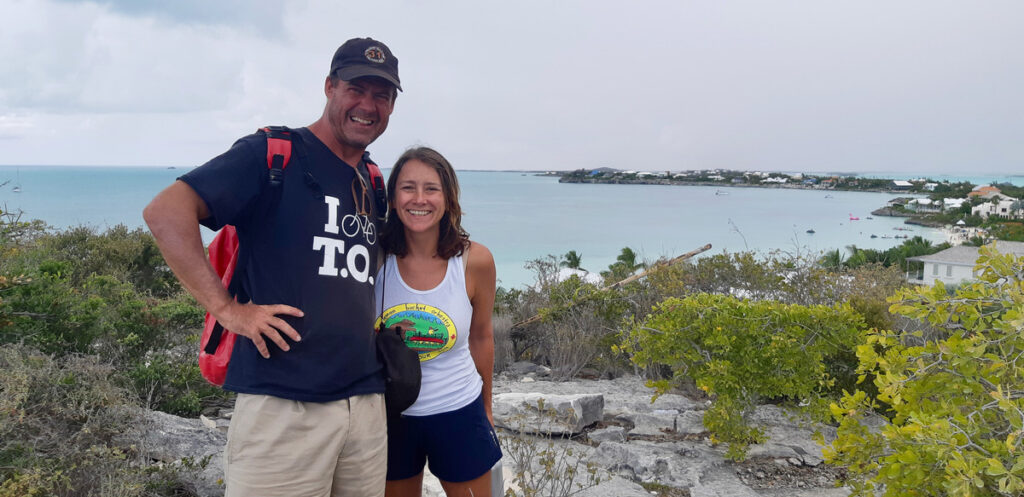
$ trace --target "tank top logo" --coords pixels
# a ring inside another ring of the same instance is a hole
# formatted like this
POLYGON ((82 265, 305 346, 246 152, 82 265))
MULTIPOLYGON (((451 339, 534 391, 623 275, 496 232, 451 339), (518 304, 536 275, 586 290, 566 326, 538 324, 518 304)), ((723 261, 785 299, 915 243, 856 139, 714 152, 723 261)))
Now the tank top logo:
POLYGON ((425 304, 407 303, 393 306, 386 309, 376 322, 377 326, 383 319, 385 327, 400 326, 403 331, 404 339, 407 346, 418 352, 421 363, 428 361, 449 350, 455 345, 457 337, 457 331, 450 317, 441 310, 425 304))

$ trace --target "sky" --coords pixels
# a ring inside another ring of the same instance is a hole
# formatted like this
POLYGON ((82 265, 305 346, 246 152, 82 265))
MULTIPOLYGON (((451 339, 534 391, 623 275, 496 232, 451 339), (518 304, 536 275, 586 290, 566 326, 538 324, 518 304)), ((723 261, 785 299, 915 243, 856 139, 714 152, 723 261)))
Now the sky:
POLYGON ((397 56, 403 87, 386 133, 369 148, 378 164, 389 165, 410 145, 434 146, 459 169, 556 170, 605 167, 654 171, 722 168, 760 171, 1024 175, 1024 3, 1017 0, 721 0, 408 1, 276 0, 0 0, 5 22, 0 31, 0 165, 83 165, 196 166, 227 149, 235 139, 265 125, 307 126, 320 116, 326 101, 323 88, 333 51, 348 38, 368 36, 385 42, 397 56))

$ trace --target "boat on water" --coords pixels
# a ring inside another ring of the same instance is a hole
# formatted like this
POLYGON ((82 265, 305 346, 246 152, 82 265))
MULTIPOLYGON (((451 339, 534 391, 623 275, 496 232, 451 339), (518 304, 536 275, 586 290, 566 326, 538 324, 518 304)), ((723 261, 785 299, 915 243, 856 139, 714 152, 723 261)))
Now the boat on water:
POLYGON ((20 186, 15 186, 12 188, 12 192, 15 193, 21 193, 21 191, 22 191, 20 186))
POLYGON ((720 190, 716 190, 715 194, 718 195, 727 195, 730 193, 720 190))
POLYGON ((832 198, 834 197, 830 194, 827 194, 823 197, 826 198, 832 198))
POLYGON ((810 234, 814 234, 815 232, 815 230, 813 229, 810 229, 806 230, 806 233, 810 234))
POLYGON ((860 218, 856 216, 853 216, 851 212, 849 215, 849 220, 853 221, 855 220, 859 220, 860 218))

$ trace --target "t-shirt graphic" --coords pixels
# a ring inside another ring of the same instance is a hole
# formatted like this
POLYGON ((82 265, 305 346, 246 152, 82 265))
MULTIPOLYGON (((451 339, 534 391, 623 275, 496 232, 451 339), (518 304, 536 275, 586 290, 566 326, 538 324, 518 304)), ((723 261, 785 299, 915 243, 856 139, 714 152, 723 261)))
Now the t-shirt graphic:
POLYGON ((401 327, 406 345, 417 352, 421 362, 428 361, 451 349, 455 345, 458 334, 452 319, 443 311, 430 305, 413 303, 405 303, 390 307, 384 311, 378 320, 377 325, 382 318, 387 329, 396 325, 401 327))

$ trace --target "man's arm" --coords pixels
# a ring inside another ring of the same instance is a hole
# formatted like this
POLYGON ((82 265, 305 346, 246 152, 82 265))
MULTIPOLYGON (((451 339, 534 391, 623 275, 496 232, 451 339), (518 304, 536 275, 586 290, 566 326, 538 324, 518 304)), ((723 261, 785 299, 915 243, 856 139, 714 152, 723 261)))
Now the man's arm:
POLYGON ((477 370, 483 380, 482 392, 484 405, 487 416, 492 425, 494 424, 492 410, 492 385, 494 362, 494 345, 492 316, 496 289, 496 272, 492 254, 484 245, 473 243, 468 255, 467 274, 467 289, 473 309, 470 327, 469 348, 477 370))
POLYGON ((179 180, 159 193, 143 211, 143 217, 149 227, 166 262, 182 284, 198 302, 226 328, 237 334, 250 338, 264 357, 270 357, 264 336, 274 342, 285 352, 290 348, 281 335, 283 333, 296 341, 300 340, 299 334, 283 320, 275 315, 284 314, 299 317, 303 315, 302 310, 286 305, 257 305, 237 303, 223 286, 220 279, 207 259, 201 238, 199 221, 210 215, 206 204, 190 186, 179 180))

